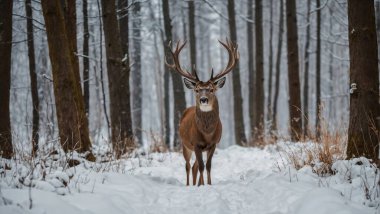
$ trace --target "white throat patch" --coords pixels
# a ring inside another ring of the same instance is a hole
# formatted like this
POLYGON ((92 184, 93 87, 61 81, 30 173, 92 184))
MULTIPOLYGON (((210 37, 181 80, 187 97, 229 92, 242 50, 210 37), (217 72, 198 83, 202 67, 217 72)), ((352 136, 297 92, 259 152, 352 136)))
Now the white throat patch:
POLYGON ((212 105, 204 104, 202 105, 201 103, 200 106, 199 105, 201 111, 206 112, 212 111, 213 109, 212 110, 212 105))

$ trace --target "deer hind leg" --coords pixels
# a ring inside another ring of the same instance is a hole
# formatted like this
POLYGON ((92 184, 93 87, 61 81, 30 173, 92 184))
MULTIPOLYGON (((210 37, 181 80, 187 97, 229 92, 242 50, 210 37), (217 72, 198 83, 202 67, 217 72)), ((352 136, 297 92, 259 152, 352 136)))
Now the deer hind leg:
POLYGON ((203 173, 204 171, 204 164, 202 154, 202 150, 197 146, 196 145, 194 149, 195 151, 196 159, 198 164, 200 175, 198 182, 198 186, 203 185, 204 185, 203 173))
POLYGON ((196 185, 197 174, 198 172, 198 163, 196 159, 192 167, 193 184, 194 185, 196 185))
POLYGON ((183 147, 183 155, 186 162, 186 168, 187 180, 186 185, 189 186, 189 179, 190 169, 191 167, 190 162, 192 151, 188 149, 184 146, 183 147))
POLYGON ((207 181, 208 185, 211 185, 211 165, 212 159, 216 146, 217 145, 213 145, 207 153, 207 160, 206 164, 207 176, 208 180, 207 181))

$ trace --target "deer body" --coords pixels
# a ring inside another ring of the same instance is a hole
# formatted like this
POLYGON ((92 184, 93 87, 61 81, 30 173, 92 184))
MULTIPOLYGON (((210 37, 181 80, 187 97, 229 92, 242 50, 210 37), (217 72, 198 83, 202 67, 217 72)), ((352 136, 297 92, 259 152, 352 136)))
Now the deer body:
POLYGON ((193 152, 195 153, 196 159, 192 167, 193 183, 195 186, 198 170, 200 174, 198 182, 198 185, 204 185, 203 173, 205 167, 202 154, 203 152, 207 152, 206 168, 207 172, 207 183, 211 186, 211 165, 212 159, 216 146, 220 141, 222 133, 222 124, 219 117, 219 105, 215 93, 218 89, 223 87, 226 79, 224 76, 231 71, 239 57, 236 46, 231 42, 227 41, 227 43, 219 42, 228 50, 229 56, 229 61, 227 66, 224 70, 214 77, 213 75, 213 71, 211 71, 211 78, 206 82, 200 81, 194 68, 192 74, 182 69, 179 62, 179 54, 186 43, 180 46, 178 42, 177 44, 176 50, 172 53, 174 64, 169 64, 166 62, 167 65, 185 77, 184 80, 185 86, 190 89, 194 90, 196 99, 196 105, 188 108, 184 112, 181 119, 179 127, 179 132, 183 147, 183 153, 186 164, 187 181, 186 184, 189 185, 190 166, 190 160, 193 152))

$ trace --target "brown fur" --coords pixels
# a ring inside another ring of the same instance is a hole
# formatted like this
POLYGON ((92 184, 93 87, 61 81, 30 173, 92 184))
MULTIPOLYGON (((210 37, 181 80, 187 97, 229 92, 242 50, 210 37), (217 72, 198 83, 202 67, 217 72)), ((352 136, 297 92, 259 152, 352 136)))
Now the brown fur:
POLYGON ((184 111, 180 124, 179 130, 183 145, 183 154, 186 161, 187 185, 189 185, 190 160, 193 151, 195 152, 196 160, 192 168, 193 180, 193 185, 196 184, 197 173, 199 167, 200 175, 198 185, 204 185, 203 175, 204 167, 202 156, 202 152, 207 151, 206 169, 208 176, 208 184, 211 184, 211 177, 210 173, 211 169, 211 161, 216 145, 220 142, 222 131, 222 125, 219 116, 219 111, 218 102, 215 96, 214 97, 212 105, 214 110, 207 112, 203 112, 199 109, 199 105, 188 108, 184 111))

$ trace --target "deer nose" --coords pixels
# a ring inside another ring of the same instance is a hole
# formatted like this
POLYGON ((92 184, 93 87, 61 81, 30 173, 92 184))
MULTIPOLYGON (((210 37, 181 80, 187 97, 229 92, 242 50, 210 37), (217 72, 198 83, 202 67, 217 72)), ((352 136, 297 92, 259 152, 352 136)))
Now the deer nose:
POLYGON ((200 103, 203 104, 207 104, 208 102, 208 98, 206 97, 201 97, 200 99, 200 103))

